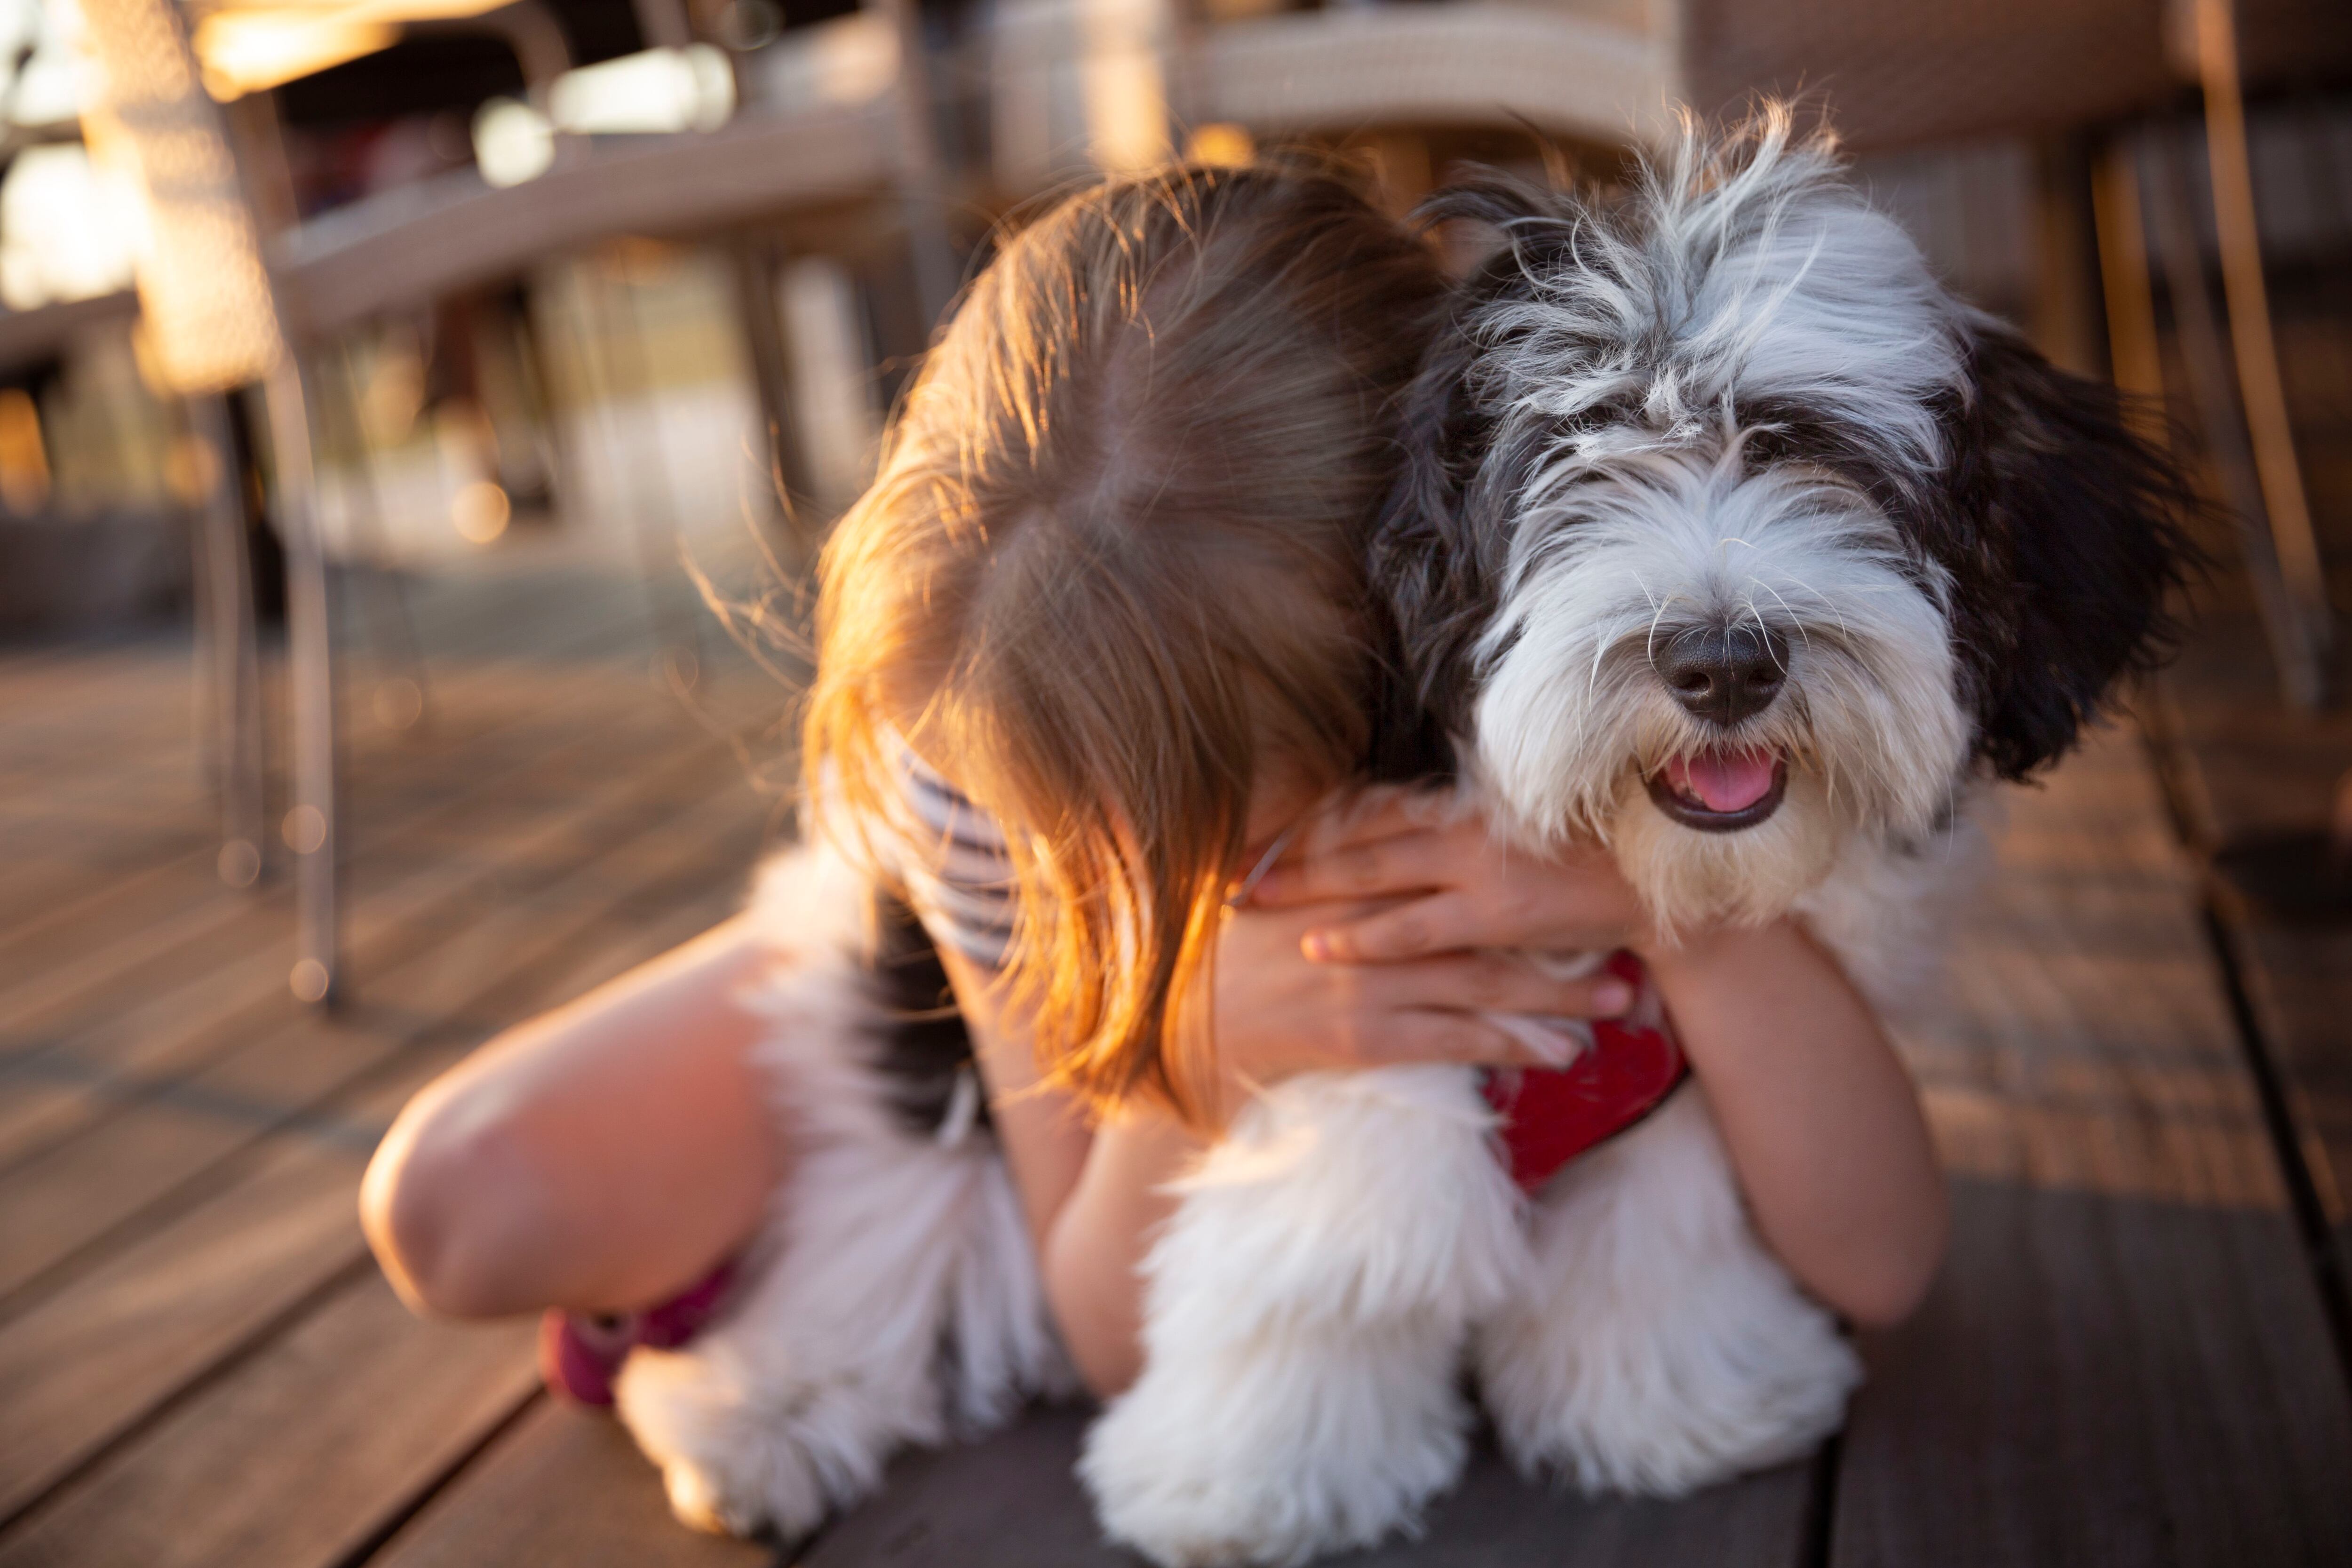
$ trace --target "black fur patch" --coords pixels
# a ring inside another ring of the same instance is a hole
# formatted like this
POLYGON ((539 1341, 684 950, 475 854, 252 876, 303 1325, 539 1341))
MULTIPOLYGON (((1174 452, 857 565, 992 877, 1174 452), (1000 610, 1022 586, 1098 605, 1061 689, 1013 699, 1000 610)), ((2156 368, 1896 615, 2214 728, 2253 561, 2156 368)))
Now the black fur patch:
MULTIPOLYGON (((934 943, 908 904, 891 894, 877 892, 877 942, 867 972, 869 992, 881 1016, 876 1067, 885 1081, 893 1106, 911 1131, 927 1136, 937 1132, 947 1117, 959 1076, 968 1066, 977 1071, 970 1035, 934 943)), ((988 1122, 984 1095, 980 1107, 981 1125, 988 1122)))
MULTIPOLYGON (((1466 326, 1478 309, 1523 283, 1516 249, 1507 246, 1464 281, 1402 405, 1405 460, 1386 503, 1370 550, 1370 576, 1389 605, 1410 691, 1432 718, 1427 727, 1447 735, 1465 734, 1478 680, 1470 652, 1500 605, 1500 575, 1509 538, 1509 510, 1517 500, 1505 474, 1525 467, 1493 450, 1497 421, 1469 388, 1478 353, 1466 326)), ((1499 226, 1532 216, 1528 191, 1498 181, 1441 193, 1421 213, 1430 222, 1456 217, 1499 226)))
POLYGON ((2180 523, 2200 504, 2176 464, 2127 429, 2115 389, 2059 371, 2008 329, 1987 324, 1970 343, 1969 404, 1946 414, 1950 456, 1940 493, 1902 522, 1950 574, 1955 587, 1954 632, 1976 709, 1978 753, 2003 778, 2021 779, 2064 753, 2124 672, 2158 663, 2176 634, 2165 601, 2196 559, 2180 523))

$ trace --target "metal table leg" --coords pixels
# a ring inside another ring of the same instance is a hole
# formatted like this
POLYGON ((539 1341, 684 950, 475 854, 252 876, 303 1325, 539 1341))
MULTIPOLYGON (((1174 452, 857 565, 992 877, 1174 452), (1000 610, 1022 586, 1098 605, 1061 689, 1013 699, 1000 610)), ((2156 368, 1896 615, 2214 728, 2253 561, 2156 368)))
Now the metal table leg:
POLYGON ((217 862, 221 879, 231 887, 243 889, 257 882, 264 867, 264 757, 256 607, 235 440, 226 402, 218 394, 191 397, 185 405, 191 434, 213 454, 211 480, 199 519, 205 594, 198 655, 205 671, 215 748, 215 784, 221 807, 223 841, 217 862))
POLYGON ((337 782, 333 654, 326 560, 319 530, 308 401, 299 355, 284 354, 264 384, 276 479, 275 513, 287 556, 292 804, 283 822, 284 839, 296 857, 297 955, 289 984, 300 999, 320 1004, 334 1000, 340 977, 338 910, 337 782))

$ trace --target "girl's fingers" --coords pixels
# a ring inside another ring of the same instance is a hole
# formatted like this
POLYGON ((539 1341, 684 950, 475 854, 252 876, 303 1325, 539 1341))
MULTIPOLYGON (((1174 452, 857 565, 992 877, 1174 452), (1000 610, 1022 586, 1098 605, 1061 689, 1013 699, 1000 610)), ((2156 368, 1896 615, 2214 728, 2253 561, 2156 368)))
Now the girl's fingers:
POLYGON ((1501 952, 1456 955, 1360 970, 1359 996, 1371 1006, 1384 1011, 1434 1010, 1473 1013, 1485 1012, 1590 1018, 1616 1016, 1629 1008, 1634 999, 1630 985, 1607 974, 1567 980, 1548 976, 1521 960, 1501 952))
POLYGON ((1333 912, 1329 923, 1308 929, 1300 939, 1301 953, 1311 962, 1322 963, 1381 963, 1475 949, 1541 949, 1553 952, 1605 951, 1623 944, 1625 930, 1599 913, 1581 920, 1566 908, 1494 905, 1460 891, 1444 891, 1345 916, 1333 912))
POLYGON ((1334 814, 1333 821, 1309 838, 1310 847, 1328 849, 1438 826, 1453 798, 1445 793, 1396 786, 1372 786, 1334 814))
POLYGON ((1272 907, 1349 898, 1370 898, 1444 886, 1462 871, 1458 855, 1450 851, 1445 837, 1436 833, 1417 828, 1383 837, 1356 841, 1334 847, 1320 847, 1276 867, 1258 884, 1252 901, 1272 907))
POLYGON ((1402 1012, 1391 1016, 1380 1039, 1367 1042, 1370 1066, 1440 1063, 1485 1066, 1555 1067, 1564 1065, 1562 1052, 1554 1048, 1535 1049, 1507 1028, 1476 1015, 1432 1010, 1402 1012))
POLYGON ((1428 1010, 1391 1014, 1380 1037, 1366 1039, 1367 1066, 1453 1063, 1485 1065, 1521 1065, 1528 1054, 1509 1034, 1494 1024, 1471 1014, 1428 1010))
POLYGON ((1300 940, 1303 955, 1315 963, 1384 963, 1483 945, 1475 940, 1475 904, 1459 892, 1446 892, 1412 900, 1360 919, 1311 930, 1300 940))

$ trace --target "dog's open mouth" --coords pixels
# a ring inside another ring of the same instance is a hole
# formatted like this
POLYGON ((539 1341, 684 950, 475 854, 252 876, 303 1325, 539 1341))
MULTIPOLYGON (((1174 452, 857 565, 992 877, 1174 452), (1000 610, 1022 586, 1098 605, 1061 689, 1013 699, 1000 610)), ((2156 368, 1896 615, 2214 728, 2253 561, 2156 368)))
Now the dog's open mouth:
POLYGON ((1769 819, 1780 805, 1787 784, 1787 761, 1768 747, 1712 751, 1675 760, 1645 779, 1649 794, 1662 813, 1678 824, 1702 832, 1734 832, 1754 826, 1769 819))

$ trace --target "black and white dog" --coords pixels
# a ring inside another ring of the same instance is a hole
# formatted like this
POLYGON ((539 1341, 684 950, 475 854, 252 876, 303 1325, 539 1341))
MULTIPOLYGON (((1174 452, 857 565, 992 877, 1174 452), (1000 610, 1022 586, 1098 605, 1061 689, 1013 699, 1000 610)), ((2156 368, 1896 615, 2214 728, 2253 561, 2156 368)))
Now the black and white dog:
MULTIPOLYGON (((1504 833, 1532 847, 1601 840, 1666 928, 1799 916, 1881 1005, 1893 1005, 1939 958, 1944 922, 1982 843, 1988 795, 2066 751, 2116 680, 2158 641, 2186 495, 2168 464, 2125 428, 2112 392, 2057 372, 2006 328, 1950 297, 1902 228, 1853 189, 1826 139, 1801 140, 1780 110, 1721 137, 1691 129, 1618 200, 1580 199, 1495 181, 1444 194, 1428 211, 1498 230, 1503 245, 1466 284, 1406 412, 1409 464, 1373 562, 1423 700, 1454 741, 1464 786, 1504 833)), ((1260 1097, 1202 1165, 1150 1262, 1146 1373, 1094 1429, 1083 1467, 1110 1531, 1164 1563, 1291 1563, 1402 1527, 1459 1471, 1469 1414, 1455 1378, 1465 1350, 1502 1445, 1518 1466, 1597 1489, 1673 1494, 1804 1451, 1838 1425, 1860 1366, 1826 1310, 1805 1297, 1752 1232, 1699 1083, 1519 1204, 1484 1150, 1490 1121, 1466 1069, 1431 1068, 1294 1079, 1260 1097)))
MULTIPOLYGON (((2055 758, 2159 632, 2183 495, 2166 464, 2126 432, 2110 393, 2057 373, 2007 330, 1948 296, 1902 230, 1848 185, 1832 150, 1773 112, 1727 137, 1689 132, 1615 202, 1487 184, 1448 194, 1432 210, 1494 226, 1505 243, 1468 283, 1407 411, 1412 457, 1374 562, 1423 698, 1455 742, 1464 786, 1502 831, 1532 847, 1600 838, 1668 927, 1798 915, 1882 1003, 1930 966, 1992 790, 2055 758)), ((1290 1563, 1405 1528, 1460 1473, 1473 1416, 1462 1365, 1514 1461, 1590 1489, 1672 1494, 1802 1452, 1836 1426, 1861 1371, 1843 1335, 1754 1236, 1699 1084, 1524 1198, 1493 1153, 1494 1115, 1471 1068, 1434 1066, 1294 1078, 1261 1094, 1197 1169, 1149 1260, 1145 1373, 1092 1429, 1080 1468, 1108 1532, 1165 1564, 1290 1563)), ((1014 1201, 982 1127, 951 1100, 912 1125, 889 1107, 872 925, 809 921, 810 910, 870 906, 854 874, 813 847, 771 874, 776 941, 799 955, 772 986, 779 1104, 804 1155, 779 1202, 762 1268, 730 1317, 684 1352, 637 1354, 620 1383, 621 1406, 690 1518, 796 1530, 871 1486, 888 1448, 993 1421, 1026 1391, 1064 1383, 1014 1201)))

